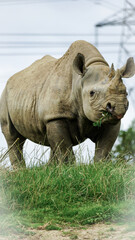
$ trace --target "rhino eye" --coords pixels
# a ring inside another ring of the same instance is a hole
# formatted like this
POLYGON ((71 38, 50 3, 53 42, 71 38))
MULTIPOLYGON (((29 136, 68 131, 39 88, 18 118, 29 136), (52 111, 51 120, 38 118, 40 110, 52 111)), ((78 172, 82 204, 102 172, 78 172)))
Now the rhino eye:
POLYGON ((95 93, 94 91, 90 91, 90 96, 93 97, 95 93))

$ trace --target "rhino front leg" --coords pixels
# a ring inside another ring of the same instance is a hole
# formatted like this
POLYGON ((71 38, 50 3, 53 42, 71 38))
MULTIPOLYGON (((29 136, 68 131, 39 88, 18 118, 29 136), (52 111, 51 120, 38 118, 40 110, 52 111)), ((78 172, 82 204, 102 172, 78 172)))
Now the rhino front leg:
POLYGON ((51 154, 50 158, 49 163, 54 162, 54 161, 58 163, 72 163, 75 161, 75 157, 72 148, 73 144, 71 139, 70 134, 66 120, 60 119, 59 120, 53 121, 48 122, 46 128, 47 126, 47 136, 51 149, 51 154))
POLYGON ((108 157, 109 153, 111 150, 116 140, 119 133, 120 127, 120 122, 119 122, 115 125, 110 125, 106 126, 100 137, 97 141, 96 143, 95 154, 94 160, 97 161, 99 161, 108 157))

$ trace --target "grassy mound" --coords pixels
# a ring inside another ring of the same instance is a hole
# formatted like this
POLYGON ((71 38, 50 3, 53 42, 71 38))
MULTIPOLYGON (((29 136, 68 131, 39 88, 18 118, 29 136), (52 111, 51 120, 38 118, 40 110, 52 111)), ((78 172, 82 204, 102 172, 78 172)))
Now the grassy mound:
POLYGON ((135 166, 128 166, 121 161, 116 164, 109 162, 102 162, 91 165, 84 165, 84 164, 68 166, 64 165, 54 166, 46 166, 23 169, 15 171, 1 171, 0 178, 0 190, 3 194, 3 198, 11 212, 12 212, 18 217, 21 224, 28 226, 38 226, 50 222, 54 225, 57 223, 63 224, 64 223, 69 223, 73 225, 80 224, 84 225, 87 224, 92 224, 96 222, 112 220, 131 217, 130 218, 135 219, 135 166))

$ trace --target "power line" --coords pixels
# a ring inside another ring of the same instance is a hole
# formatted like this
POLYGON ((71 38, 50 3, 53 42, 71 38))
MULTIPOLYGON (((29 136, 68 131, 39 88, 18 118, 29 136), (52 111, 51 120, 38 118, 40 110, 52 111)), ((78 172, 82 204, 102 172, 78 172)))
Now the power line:
POLYGON ((0 33, 0 36, 48 36, 46 37, 53 36, 66 36, 64 37, 70 36, 68 37, 73 36, 92 36, 95 34, 85 33, 0 33))
MULTIPOLYGON (((25 47, 23 48, 30 47, 30 48, 37 47, 59 47, 57 46, 61 47, 69 45, 73 42, 71 41, 64 42, 66 41, 60 42, 33 42, 27 41, 28 42, 23 41, 19 42, 14 41, 16 42, 9 41, 5 42, 0 41, 0 47, 11 48, 18 48, 25 47)), ((106 46, 119 45, 119 42, 100 42, 100 46, 106 46)), ((123 44, 125 44, 133 46, 135 45, 135 42, 123 42, 123 44)))
MULTIPOLYGON (((10 56, 8 57, 13 56, 11 57, 16 56, 14 57, 19 56, 39 56, 43 57, 42 56, 50 54, 50 52, 49 52, 43 51, 45 52, 27 52, 29 53, 25 52, 21 52, 15 53, 16 52, 12 53, 0 53, 0 56, 4 57, 5 55, 5 57, 10 56)), ((116 49, 115 51, 109 50, 111 51, 101 51, 102 54, 117 54, 117 53, 116 49)), ((56 55, 61 56, 65 53, 64 52, 58 51, 54 52, 52 52, 51 55, 56 56, 56 55)), ((134 52, 135 54, 135 49, 134 52)))
MULTIPOLYGON (((48 3, 53 2, 51 3, 56 2, 54 3, 59 2, 68 2, 69 0, 19 0, 20 1, 14 0, 0 0, 0 5, 2 6, 13 5, 28 4, 42 4, 46 3, 50 2, 48 3)), ((99 4, 104 6, 110 9, 111 8, 116 9, 117 7, 117 10, 120 6, 120 4, 119 6, 117 2, 117 4, 113 2, 113 4, 111 0, 110 1, 108 0, 96 0, 90 1, 92 0, 86 0, 90 3, 92 2, 94 4, 99 4)), ((70 0, 71 1, 75 1, 74 0, 70 0)), ((76 0, 77 1, 79 0, 76 0)))
MULTIPOLYGON (((14 0, 0 0, 0 5, 2 6, 13 5, 28 4, 42 4, 46 3, 50 2, 48 3, 53 2, 51 3, 56 2, 65 2, 63 1, 68 2, 69 0, 19 0, 20 1, 14 0)), ((71 1, 75 1, 74 0, 70 0, 71 1)), ((77 1, 79 0, 76 0, 77 1)), ((90 2, 91 4, 91 1, 90 2)))
MULTIPOLYGON (((29 3, 31 4, 35 3, 39 3, 54 2, 58 2, 63 0, 26 0, 28 1, 24 0, 18 0, 20 1, 14 0, 0 0, 0 4, 17 4, 18 5, 24 3, 22 4, 26 3, 24 4, 29 3)), ((69 0, 65 0, 63 1, 67 1, 69 0)), ((72 1, 74 0, 70 0, 72 1)))
MULTIPOLYGON (((38 37, 43 36, 47 37, 52 36, 56 36, 54 37, 61 36, 69 37, 80 36, 95 36, 95 34, 93 33, 24 33, 26 32, 22 33, 9 33, 5 32, 7 33, 0 33, 0 36, 12 36, 10 37, 17 36, 40 36, 38 37)), ((115 33, 108 34, 104 33, 102 35, 102 33, 99 35, 104 36, 109 36, 107 37, 111 36, 116 37, 114 36, 119 36, 119 34, 115 33)))

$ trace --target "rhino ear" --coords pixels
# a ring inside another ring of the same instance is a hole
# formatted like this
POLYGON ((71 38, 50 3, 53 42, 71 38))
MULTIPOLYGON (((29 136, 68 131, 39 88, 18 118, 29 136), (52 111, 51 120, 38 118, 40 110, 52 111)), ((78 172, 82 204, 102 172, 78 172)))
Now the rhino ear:
POLYGON ((131 56, 130 59, 129 57, 125 65, 120 69, 120 73, 122 77, 127 78, 128 78, 132 77, 135 73, 135 67, 134 60, 131 56))
POLYGON ((73 68, 77 74, 78 74, 82 76, 84 76, 85 72, 86 72, 85 63, 85 58, 83 54, 79 53, 78 53, 75 58, 73 62, 73 68))

